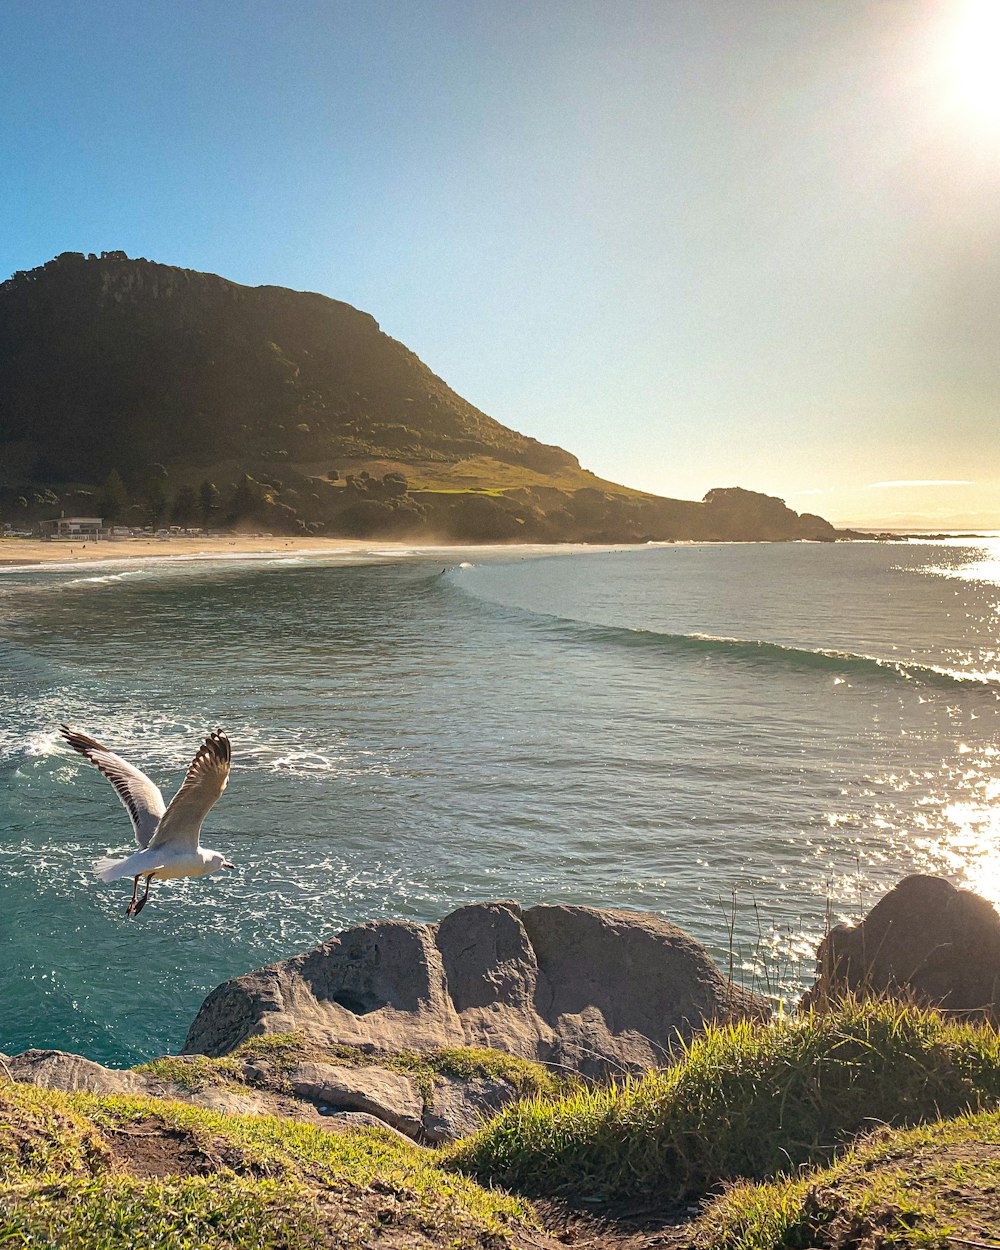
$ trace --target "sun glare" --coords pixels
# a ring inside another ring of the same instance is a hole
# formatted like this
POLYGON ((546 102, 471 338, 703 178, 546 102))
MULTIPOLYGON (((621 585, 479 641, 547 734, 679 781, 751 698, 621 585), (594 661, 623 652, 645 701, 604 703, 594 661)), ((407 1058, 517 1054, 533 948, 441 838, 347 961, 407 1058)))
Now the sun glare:
POLYGON ((969 0, 963 8, 951 51, 957 89, 966 106, 977 114, 1000 122, 1000 0, 969 0))

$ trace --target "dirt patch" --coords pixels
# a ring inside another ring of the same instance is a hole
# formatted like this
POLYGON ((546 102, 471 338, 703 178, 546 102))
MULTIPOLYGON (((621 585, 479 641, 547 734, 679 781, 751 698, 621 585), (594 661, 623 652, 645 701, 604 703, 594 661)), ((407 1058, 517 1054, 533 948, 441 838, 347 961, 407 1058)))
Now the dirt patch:
POLYGON ((188 1134, 162 1126, 156 1127, 148 1123, 106 1130, 107 1138, 112 1148, 117 1169, 141 1178, 161 1178, 169 1176, 205 1175, 217 1170, 188 1134))
POLYGON ((600 1205, 600 1209, 580 1206, 571 1206, 549 1201, 535 1201, 534 1206, 545 1229, 545 1233, 519 1232, 513 1239, 514 1246, 521 1250, 597 1250, 691 1250, 693 1221, 697 1213, 694 1208, 663 1207, 659 1205, 635 1202, 600 1205))
POLYGON ((170 1176, 206 1176, 228 1169, 244 1175, 261 1175, 260 1169, 248 1164, 243 1155, 223 1140, 207 1142, 200 1136, 183 1129, 169 1126, 152 1117, 115 1128, 105 1128, 104 1133, 113 1152, 116 1169, 141 1178, 162 1178, 170 1176))

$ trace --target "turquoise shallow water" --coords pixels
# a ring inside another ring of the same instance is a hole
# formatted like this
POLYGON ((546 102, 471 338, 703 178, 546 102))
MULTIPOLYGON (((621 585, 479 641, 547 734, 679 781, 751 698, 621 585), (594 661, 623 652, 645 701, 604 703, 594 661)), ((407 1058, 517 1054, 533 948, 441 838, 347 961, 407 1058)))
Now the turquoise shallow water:
POLYGON ((499 897, 655 909, 691 931, 727 963, 735 893, 735 961, 744 980, 793 996, 810 977, 812 951, 827 917, 853 916, 907 871, 939 871, 1000 901, 999 544, 987 539, 915 544, 683 546, 531 559, 521 552, 406 555, 365 564, 295 559, 0 573, 0 1051, 55 1045, 118 1064, 177 1049, 205 993, 222 979, 312 945, 349 923, 388 915, 433 920, 464 901, 499 897), (205 730, 221 725, 234 741, 234 775, 203 836, 240 865, 223 879, 160 884, 138 922, 124 920, 129 887, 99 885, 89 871, 93 857, 128 848, 129 824, 109 785, 57 740, 66 719, 133 758, 171 793, 205 730))

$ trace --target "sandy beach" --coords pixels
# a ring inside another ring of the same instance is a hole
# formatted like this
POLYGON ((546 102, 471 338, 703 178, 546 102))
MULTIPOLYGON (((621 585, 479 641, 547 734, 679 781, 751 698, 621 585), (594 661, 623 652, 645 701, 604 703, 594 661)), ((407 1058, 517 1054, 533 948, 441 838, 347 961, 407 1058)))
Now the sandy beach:
MULTIPOLYGON (((164 539, 144 538, 91 542, 48 541, 14 538, 0 539, 0 566, 102 562, 157 558, 198 558, 279 555, 379 555, 419 549, 409 543, 341 538, 228 535, 220 537, 197 537, 164 539)), ((438 548, 427 546, 418 548, 429 552, 438 548)))
POLYGON ((41 565, 104 564, 156 559, 190 560, 281 556, 311 558, 339 556, 361 560, 439 553, 445 558, 478 551, 507 552, 516 557, 622 550, 624 545, 557 544, 447 544, 347 538, 227 535, 218 537, 196 537, 163 539, 141 538, 93 542, 45 541, 36 539, 0 538, 0 570, 41 565))

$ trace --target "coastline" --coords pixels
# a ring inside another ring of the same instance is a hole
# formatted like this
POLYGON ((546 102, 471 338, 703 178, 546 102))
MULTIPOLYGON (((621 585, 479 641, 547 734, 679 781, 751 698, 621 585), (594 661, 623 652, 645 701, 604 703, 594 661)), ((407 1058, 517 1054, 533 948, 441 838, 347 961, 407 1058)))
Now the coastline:
MULTIPOLYGON (((520 558, 591 553, 634 552, 649 550, 740 545, 748 546, 780 540, 749 540, 738 544, 733 540, 705 539, 604 543, 564 542, 534 543, 506 542, 485 543, 463 542, 434 542, 336 537, 294 537, 231 534, 222 536, 161 539, 141 538, 93 542, 48 541, 32 538, 0 538, 0 573, 38 568, 65 568, 77 565, 120 565, 135 562, 199 561, 237 559, 293 558, 297 559, 341 557, 351 561, 413 558, 436 555, 446 558, 468 553, 509 554, 520 558)), ((811 540, 787 540, 812 545, 811 540)))
POLYGON ((118 565, 130 562, 243 559, 284 557, 297 559, 339 557, 357 560, 414 557, 439 554, 443 557, 470 552, 509 552, 525 558, 534 555, 640 549, 626 544, 604 545, 578 544, 448 544, 342 538, 229 535, 216 537, 157 539, 151 538, 90 542, 48 541, 16 538, 0 539, 0 572, 80 565, 118 565))

